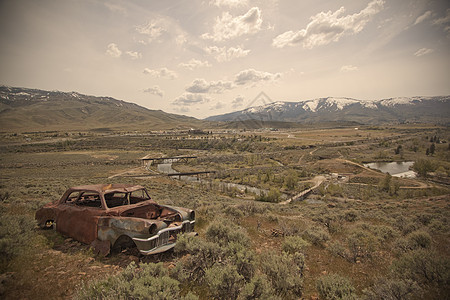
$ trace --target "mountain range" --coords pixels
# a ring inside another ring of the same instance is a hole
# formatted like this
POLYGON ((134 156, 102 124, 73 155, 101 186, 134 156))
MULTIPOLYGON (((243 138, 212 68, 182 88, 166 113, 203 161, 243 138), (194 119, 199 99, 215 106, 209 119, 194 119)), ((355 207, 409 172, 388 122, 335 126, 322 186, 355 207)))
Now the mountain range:
POLYGON ((210 121, 221 121, 227 123, 218 126, 224 128, 246 128, 275 127, 280 128, 297 126, 301 124, 351 124, 355 123, 366 124, 401 123, 429 123, 450 125, 450 96, 395 98, 376 100, 361 100, 331 97, 295 102, 273 102, 263 93, 259 103, 269 103, 263 105, 251 107, 240 111, 214 116, 201 120, 191 117, 167 113, 160 110, 151 110, 136 104, 108 97, 100 97, 81 94, 76 92, 47 91, 43 90, 4 86, 0 86, 0 131, 6 132, 17 131, 108 130, 157 130, 203 128, 217 127, 218 123, 210 121))
POLYGON ((0 131, 17 131, 86 130, 96 129, 101 130, 117 129, 126 130, 138 130, 187 129, 194 127, 200 128, 210 123, 190 117, 168 113, 158 110, 151 110, 135 104, 109 97, 100 97, 85 95, 75 92, 46 91, 42 90, 4 86, 0 86, 0 131))
POLYGON ((251 107, 243 110, 225 114, 208 117, 206 120, 213 121, 239 121, 252 120, 293 122, 306 123, 329 122, 356 122, 364 124, 405 123, 421 123, 450 124, 450 96, 439 96, 435 97, 409 97, 393 98, 378 100, 360 100, 348 98, 338 98, 332 97, 307 100, 296 102, 285 102, 279 101, 259 106, 251 107))

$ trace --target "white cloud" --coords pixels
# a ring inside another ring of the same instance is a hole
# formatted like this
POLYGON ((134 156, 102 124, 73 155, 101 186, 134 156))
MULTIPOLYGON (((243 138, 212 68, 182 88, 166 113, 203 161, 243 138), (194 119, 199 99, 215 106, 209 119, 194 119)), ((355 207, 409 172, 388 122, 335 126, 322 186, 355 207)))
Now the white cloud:
POLYGON ((123 7, 117 4, 116 4, 105 2, 104 4, 110 11, 115 12, 121 13, 125 15, 127 14, 127 12, 126 8, 123 7))
POLYGON ((217 6, 220 7, 226 6, 231 7, 245 6, 248 4, 248 0, 214 0, 209 3, 217 6))
POLYGON ((422 22, 431 17, 432 13, 431 11, 426 11, 426 12, 417 18, 414 24, 415 25, 416 25, 422 22))
POLYGON ((205 51, 210 54, 214 55, 215 59, 219 62, 222 62, 231 61, 232 59, 239 58, 247 56, 250 52, 250 50, 246 50, 244 49, 240 46, 227 48, 225 47, 210 46, 210 47, 205 48, 205 51))
POLYGON ((166 31, 162 25, 163 21, 164 20, 157 20, 149 21, 148 23, 140 25, 136 27, 136 31, 141 34, 146 36, 147 40, 148 41, 140 41, 145 44, 152 42, 152 41, 157 39, 166 31))
POLYGON ((257 71, 253 69, 249 69, 241 71, 235 77, 234 83, 238 85, 242 85, 261 82, 262 81, 274 81, 280 78, 281 78, 281 73, 272 73, 261 71, 257 71))
POLYGON ((159 69, 154 70, 147 68, 145 68, 143 72, 144 74, 148 74, 152 76, 157 78, 161 78, 174 79, 178 77, 178 74, 174 71, 168 69, 164 67, 159 69))
POLYGON ((185 68, 192 70, 197 68, 204 67, 211 67, 211 64, 207 61, 201 61, 196 59, 192 59, 185 63, 180 63, 179 66, 185 68))
POLYGON ((179 107, 175 107, 174 110, 179 113, 185 113, 190 112, 190 111, 189 107, 185 106, 181 106, 179 107))
POLYGON ((260 31, 262 22, 261 12, 258 7, 252 7, 246 14, 236 17, 231 16, 228 12, 224 12, 221 18, 216 18, 216 23, 213 28, 213 34, 206 33, 202 35, 202 38, 207 39, 211 39, 217 42, 226 40, 249 34, 254 34, 260 31))
POLYGON ((142 58, 142 54, 138 52, 128 51, 125 53, 130 56, 133 60, 142 58))
POLYGON ((122 52, 115 43, 110 43, 107 47, 106 54, 107 54, 112 57, 117 58, 119 58, 121 56, 122 52))
POLYGON ((340 71, 346 73, 344 72, 349 72, 358 71, 359 69, 358 67, 351 65, 345 65, 341 67, 340 71))
POLYGON ((202 94, 184 93, 183 94, 175 99, 172 103, 172 105, 183 106, 189 106, 197 104, 202 104, 210 101, 211 99, 205 95, 202 94))
POLYGON ((159 86, 153 86, 153 87, 145 89, 144 92, 147 93, 148 93, 162 97, 164 96, 164 91, 161 90, 159 86))
POLYGON ((328 44, 332 42, 337 42, 341 37, 361 32, 372 17, 383 9, 384 0, 373 0, 366 8, 355 14, 342 16, 346 9, 343 7, 334 12, 331 11, 318 13, 310 18, 310 22, 305 28, 295 32, 293 31, 288 31, 277 36, 273 41, 272 45, 277 48, 282 48, 288 46, 293 46, 301 44, 304 48, 311 49, 315 47, 328 44))
POLYGON ((211 107, 211 110, 216 110, 221 109, 225 107, 225 104, 219 101, 220 102, 218 102, 211 107))
POLYGON ((435 51, 432 49, 426 48, 422 48, 420 49, 413 54, 418 57, 429 54, 435 51))
POLYGON ((204 79, 195 79, 191 85, 186 88, 187 93, 188 92, 195 93, 212 93, 219 94, 224 92, 224 91, 232 89, 234 87, 232 82, 228 81, 214 81, 208 82, 204 79))
POLYGON ((446 15, 443 17, 433 20, 433 25, 444 25, 448 23, 450 23, 450 9, 447 9, 446 11, 446 15))
POLYGON ((180 46, 183 45, 187 42, 187 39, 185 35, 181 34, 179 35, 175 38, 175 40, 176 44, 180 46))
POLYGON ((239 107, 242 107, 244 103, 244 97, 240 96, 237 96, 232 102, 232 108, 235 109, 239 107))
POLYGON ((438 26, 444 26, 444 30, 448 35, 446 36, 450 38, 450 9, 447 9, 446 11, 446 15, 443 17, 436 19, 432 21, 432 24, 438 26))

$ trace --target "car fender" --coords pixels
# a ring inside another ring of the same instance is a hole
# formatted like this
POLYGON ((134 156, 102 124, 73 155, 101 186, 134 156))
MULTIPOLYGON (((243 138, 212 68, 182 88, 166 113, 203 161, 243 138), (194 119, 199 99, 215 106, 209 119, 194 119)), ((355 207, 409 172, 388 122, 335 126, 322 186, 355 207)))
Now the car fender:
POLYGON ((149 231, 151 226, 154 224, 155 226, 154 231, 156 232, 167 227, 167 224, 161 221, 155 220, 145 220, 140 218, 126 217, 100 217, 98 223, 98 240, 103 241, 109 241, 112 246, 120 236, 125 235, 131 238, 138 237, 149 237, 150 235, 149 231))

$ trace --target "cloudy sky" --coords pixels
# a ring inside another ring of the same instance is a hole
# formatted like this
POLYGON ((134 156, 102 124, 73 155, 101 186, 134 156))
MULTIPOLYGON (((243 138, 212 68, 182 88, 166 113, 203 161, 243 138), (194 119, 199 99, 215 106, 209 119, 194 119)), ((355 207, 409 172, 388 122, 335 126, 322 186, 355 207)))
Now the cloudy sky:
POLYGON ((0 84, 49 90, 72 91, 99 96, 109 96, 155 109, 202 118, 241 109, 256 104, 255 97, 263 91, 273 101, 297 101, 329 96, 354 98, 364 100, 406 96, 450 95, 450 2, 446 0, 260 0, 110 0, 0 0, 0 84))

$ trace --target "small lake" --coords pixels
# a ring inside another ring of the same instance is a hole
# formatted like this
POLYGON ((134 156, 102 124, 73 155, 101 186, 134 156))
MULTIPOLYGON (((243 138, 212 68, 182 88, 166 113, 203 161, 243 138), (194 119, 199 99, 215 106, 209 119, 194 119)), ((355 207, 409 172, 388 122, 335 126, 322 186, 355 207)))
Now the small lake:
POLYGON ((416 173, 410 169, 414 163, 413 161, 410 161, 406 162, 377 162, 365 164, 363 165, 366 167, 379 170, 384 173, 388 173, 396 177, 401 177, 414 178, 416 177, 416 173))

